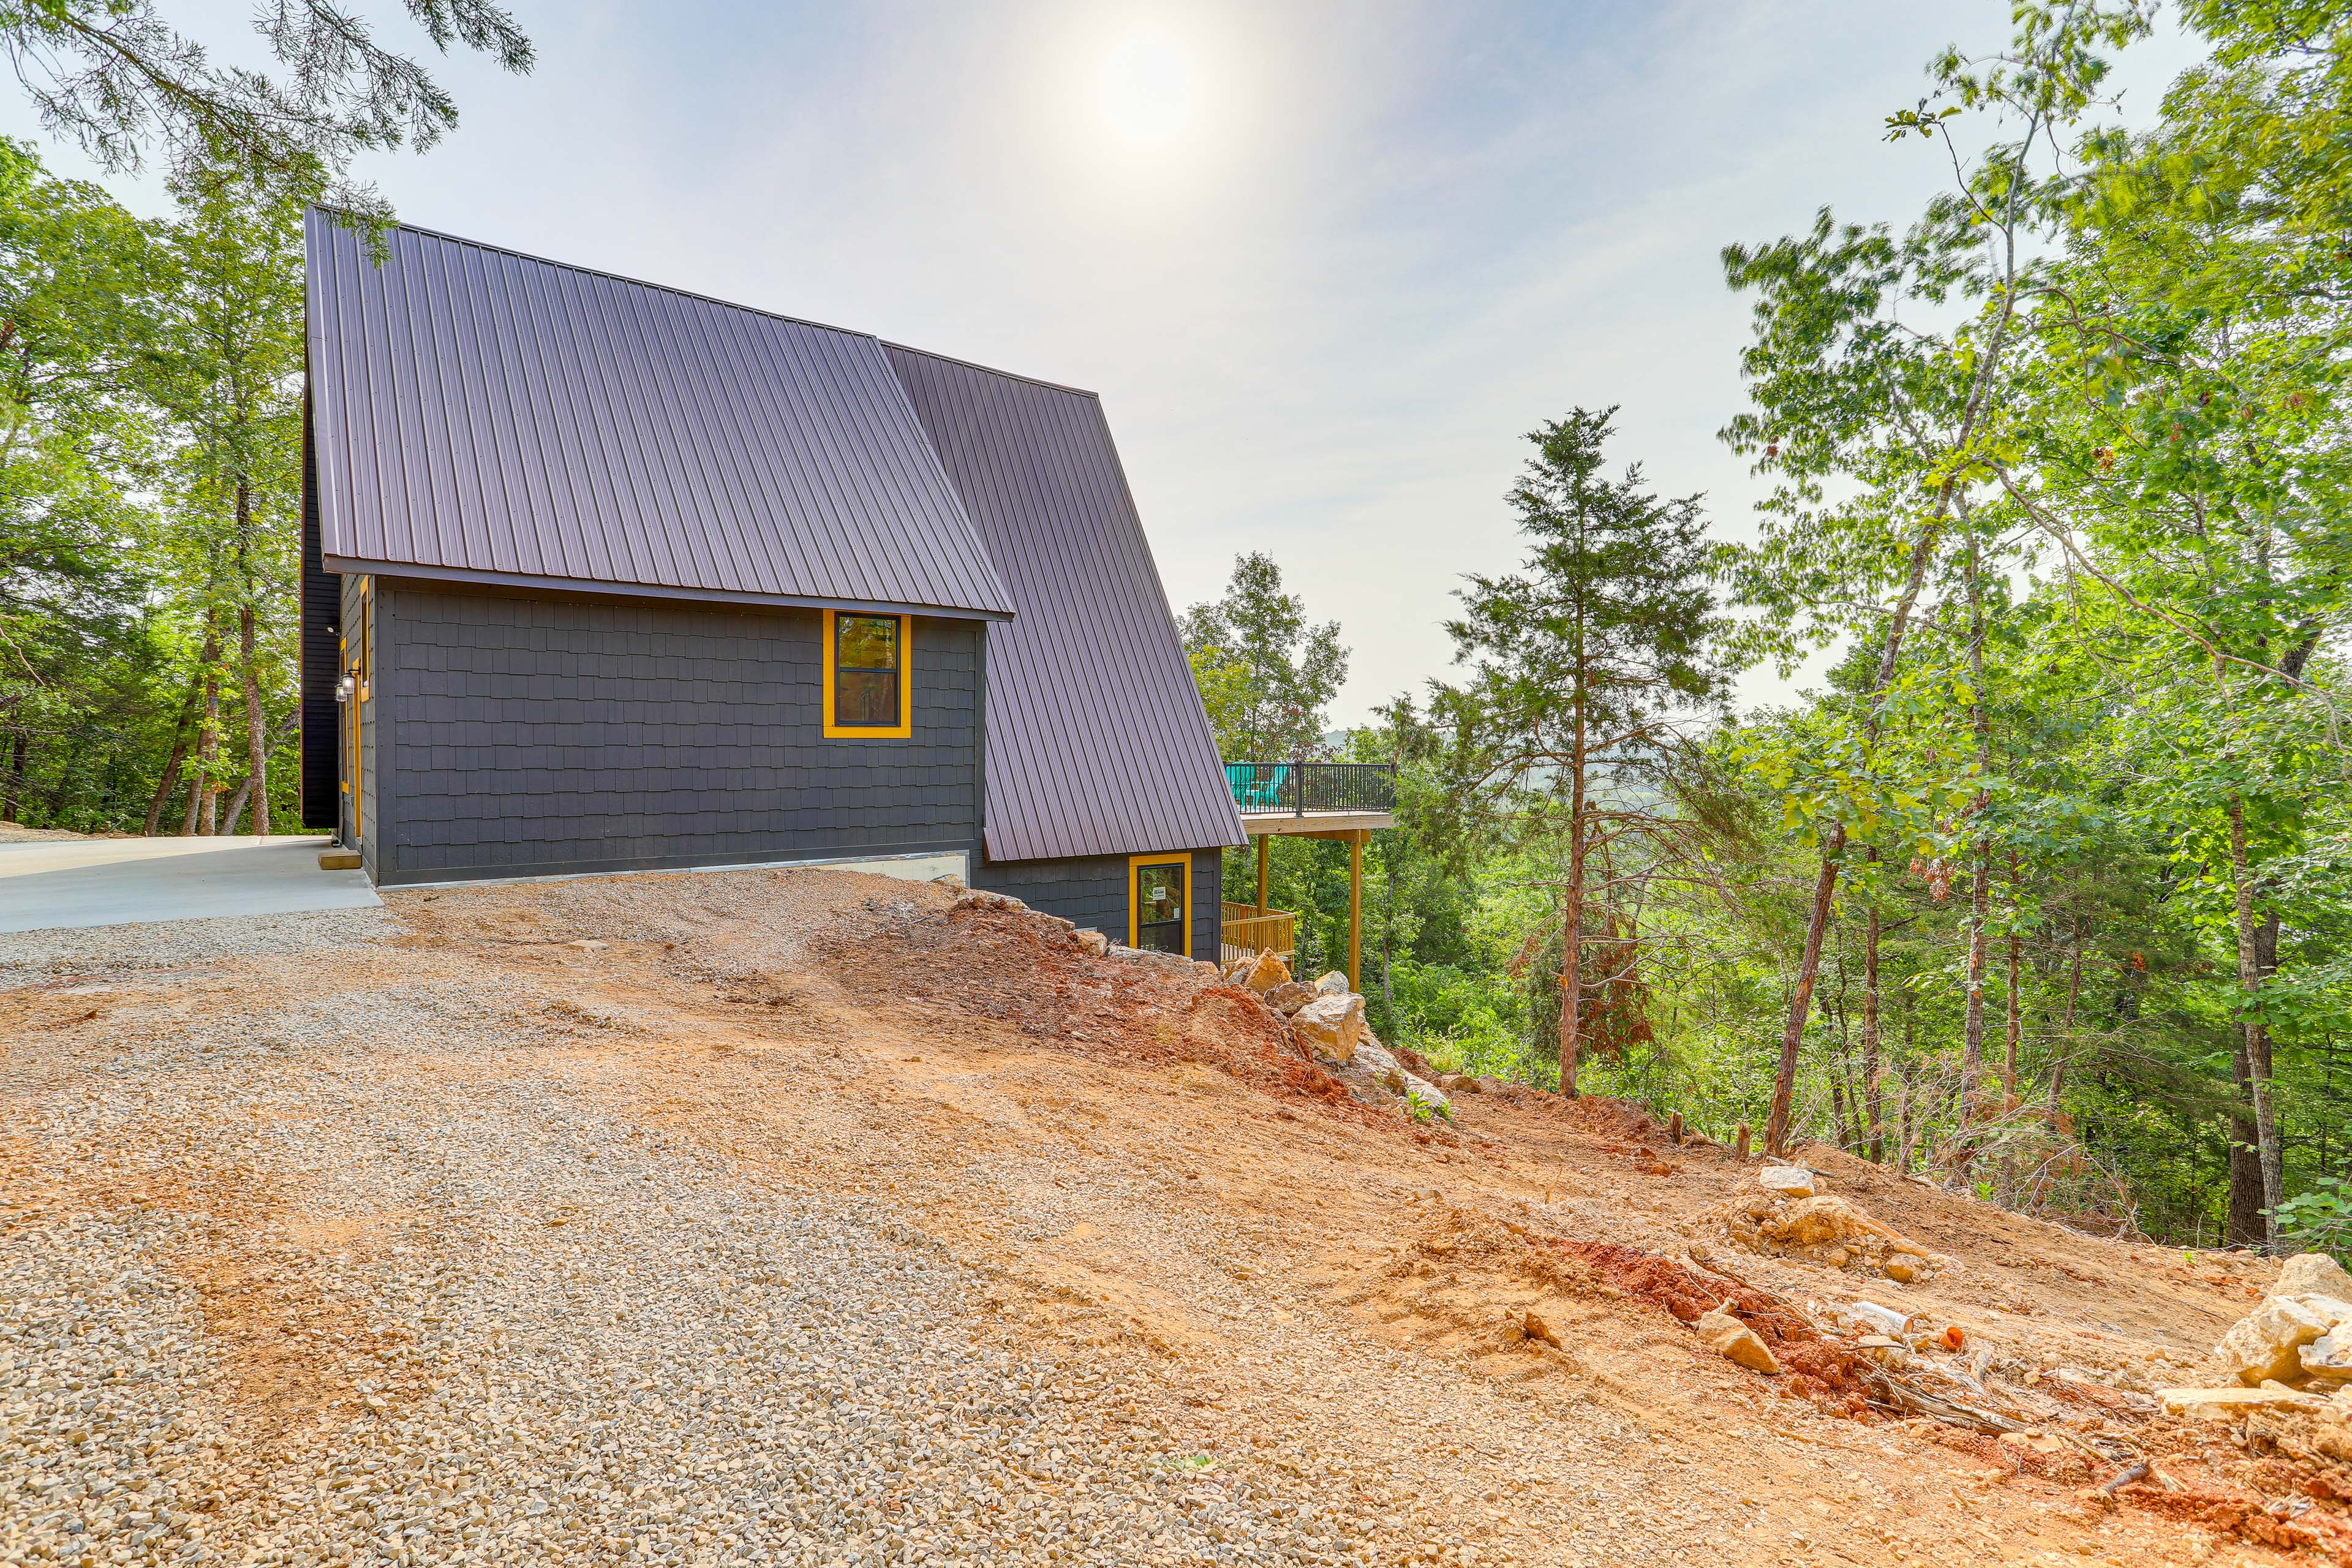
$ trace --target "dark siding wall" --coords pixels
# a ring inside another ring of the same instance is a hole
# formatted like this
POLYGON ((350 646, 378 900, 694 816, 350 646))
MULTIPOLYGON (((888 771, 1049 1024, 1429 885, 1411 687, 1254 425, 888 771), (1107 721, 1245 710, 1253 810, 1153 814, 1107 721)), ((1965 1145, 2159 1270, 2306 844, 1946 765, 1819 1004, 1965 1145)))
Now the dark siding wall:
POLYGON ((1203 962, 1217 963, 1221 958, 1222 849, 1205 849, 1193 852, 1192 887, 1194 912, 1192 932, 1193 958, 1203 962))
MULTIPOLYGON (((1129 928, 1129 858, 1124 856, 988 863, 975 869, 974 885, 1018 898, 1041 911, 1068 919, 1082 928, 1100 931, 1119 944, 1127 942, 1129 928)), ((1220 952, 1221 850, 1202 850, 1192 853, 1192 957, 1206 962, 1217 962, 1220 952)))
POLYGON ((315 457, 306 399, 303 432, 303 487, 300 589, 300 820, 303 826, 336 830, 340 825, 337 710, 333 690, 339 677, 336 628, 340 621, 341 590, 337 575, 325 572, 320 563, 320 522, 315 481, 315 457))
POLYGON ((823 857, 978 848, 977 691, 981 631, 973 621, 918 617, 913 638, 913 738, 907 740, 827 740, 821 734, 820 614, 658 601, 614 601, 500 595, 379 580, 380 613, 399 629, 379 647, 380 694, 389 700, 387 797, 394 803, 380 880, 389 883, 481 877, 588 872, 823 857))

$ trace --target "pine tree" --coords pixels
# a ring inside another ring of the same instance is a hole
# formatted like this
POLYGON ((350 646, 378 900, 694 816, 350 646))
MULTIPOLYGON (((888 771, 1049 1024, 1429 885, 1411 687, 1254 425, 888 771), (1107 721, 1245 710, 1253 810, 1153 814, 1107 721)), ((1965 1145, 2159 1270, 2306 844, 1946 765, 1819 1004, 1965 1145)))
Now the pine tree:
POLYGON ((1613 432, 1614 409, 1575 411, 1528 434, 1536 451, 1508 499, 1532 547, 1521 574, 1497 578, 1473 575, 1459 595, 1466 613, 1448 625, 1458 659, 1476 667, 1466 686, 1437 688, 1433 710, 1454 734, 1455 796, 1503 837, 1556 843, 1560 929, 1559 1050, 1561 1093, 1574 1095, 1579 1065, 1599 1026, 1616 1043, 1640 1031, 1642 896, 1653 879, 1688 861, 1701 837, 1699 821, 1673 808, 1673 795, 1691 761, 1681 726, 1720 704, 1725 673, 1713 654, 1715 549, 1706 542, 1697 497, 1662 500, 1645 490, 1638 465, 1613 480, 1604 472, 1603 447, 1613 432))

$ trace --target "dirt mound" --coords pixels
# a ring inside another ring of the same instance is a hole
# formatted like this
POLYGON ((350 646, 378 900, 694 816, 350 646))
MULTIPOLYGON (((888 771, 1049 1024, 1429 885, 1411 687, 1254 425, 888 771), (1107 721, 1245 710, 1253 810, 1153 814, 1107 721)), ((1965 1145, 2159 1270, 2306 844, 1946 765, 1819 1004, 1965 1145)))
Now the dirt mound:
POLYGON ((898 929, 856 932, 820 944, 818 956, 857 997, 1007 1024, 1039 1044, 1107 1063, 1149 1068, 1192 1063, 1213 1067, 1257 1091, 1369 1125, 1392 1122, 1350 1099, 1344 1085, 1313 1060, 1286 1021, 1203 966, 1162 965, 1096 953, 1064 922, 1010 906, 958 902, 941 913, 898 929))
POLYGON ((1742 1321, 1761 1338, 1787 1373, 1786 1388, 1840 1414, 1867 1418, 1870 1367, 1856 1352, 1826 1339, 1801 1313, 1778 1298, 1726 1277, 1711 1275, 1669 1258, 1616 1244, 1563 1238, 1546 1238, 1547 1245, 1605 1279, 1630 1296, 1662 1308, 1686 1325, 1718 1306, 1742 1321))

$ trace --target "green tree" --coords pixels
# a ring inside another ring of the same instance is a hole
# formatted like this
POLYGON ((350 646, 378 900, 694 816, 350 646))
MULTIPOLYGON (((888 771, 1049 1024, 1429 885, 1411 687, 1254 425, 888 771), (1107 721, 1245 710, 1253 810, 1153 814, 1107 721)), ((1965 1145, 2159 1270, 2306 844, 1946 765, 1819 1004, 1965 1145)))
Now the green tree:
MULTIPOLYGON (((1982 645, 1982 586, 2003 564, 1986 558, 1990 524, 1973 515, 1970 498, 1985 484, 1984 453, 2009 438, 2021 308, 2054 238, 2073 165, 2049 166, 2049 152, 2095 104, 2107 68, 2097 50, 2119 47, 2146 30, 2142 11, 2129 1, 2021 11, 2013 49, 1984 59, 1949 50, 1932 66, 1939 100, 1888 118, 1890 139, 1935 142, 1956 177, 1899 238, 1885 227, 1839 226, 1825 209, 1809 234, 1723 253, 1728 282, 1756 295, 1753 340, 1742 357, 1753 407, 1725 428, 1724 438, 1776 484, 1760 509, 1763 537, 1738 577, 1742 597, 1765 612, 1758 640, 1786 658, 1801 646, 1859 637, 1877 648, 1874 675, 1816 765, 1790 773, 1804 837, 1819 849, 1804 950, 1794 977, 1767 1131, 1768 1147, 1785 1142, 1800 1054, 1854 819, 1876 813, 1886 790, 1874 758, 1888 710, 1940 689, 1971 704, 1981 682, 1952 683, 1932 671, 1904 691, 1906 640, 1935 566, 1956 568, 1975 647, 1982 645), (1981 125, 1989 144, 1970 158, 1955 137, 1955 121, 1966 115, 1981 125)), ((1971 1039, 1980 1045, 1984 926, 1980 895, 1969 973, 1971 1039)), ((1988 846, 1979 843, 1973 884, 1984 887, 1988 846)))
POLYGON ((299 502, 300 375, 304 352, 300 204, 295 196, 232 170, 186 170, 173 182, 181 212, 161 248, 170 300, 147 384, 175 442, 167 465, 164 552, 172 566, 181 614, 201 620, 202 719, 185 827, 197 832, 232 831, 249 800, 257 835, 270 827, 269 752, 291 731, 297 710, 292 676, 299 502), (233 674, 242 710, 246 759, 245 780, 222 820, 216 819, 223 683, 233 674), (235 665, 221 663, 233 636, 235 665))
POLYGON ((1689 876, 1704 821, 1672 807, 1690 755, 1682 726, 1720 706, 1724 675, 1712 645, 1717 629, 1711 584, 1716 564, 1696 497, 1664 501, 1645 490, 1638 465, 1613 480, 1603 470, 1614 410, 1577 409, 1528 435, 1536 451, 1508 498, 1531 547, 1521 575, 1468 578, 1462 616, 1447 624, 1458 660, 1475 664, 1475 677, 1462 687, 1436 686, 1433 709, 1454 739, 1454 784, 1459 809, 1485 817, 1496 837, 1517 845, 1558 845, 1559 865, 1536 879, 1557 894, 1559 936, 1558 1042, 1561 1093, 1573 1096, 1588 1036, 1604 1020, 1622 1037, 1638 1030, 1644 905, 1661 877, 1689 876))
POLYGON ((26 148, 0 141, 0 816, 24 821, 37 792, 43 818, 56 818, 92 786, 92 760, 125 751, 142 705, 123 691, 124 668, 149 661, 146 572, 135 474, 149 451, 152 430, 142 405, 124 393, 152 335, 152 244, 142 226, 96 186, 51 178, 26 148))
MULTIPOLYGON (((111 173, 137 169, 159 143, 175 170, 226 164, 257 183, 314 192, 363 152, 431 146, 457 123, 456 104, 417 60, 383 45, 363 17, 328 0, 274 0, 261 8, 255 26, 283 68, 280 76, 217 63, 148 0, 0 0, 0 44, 49 132, 83 149, 111 173)), ((491 0, 403 0, 403 9, 443 54, 455 44, 488 54, 509 71, 527 72, 534 62, 531 46, 506 11, 491 0)), ((382 218, 390 215, 371 188, 342 184, 327 192, 336 206, 382 218)))
POLYGON ((1280 569, 1270 555, 1260 552, 1237 557, 1224 595, 1217 601, 1194 605, 1182 616, 1182 638, 1223 754, 1230 760, 1278 761, 1321 752, 1330 704, 1345 681, 1349 659, 1337 622, 1310 624, 1303 598, 1285 592, 1280 569))
POLYGON ((2142 754, 2168 778, 2161 797, 2192 879, 2226 866, 2224 921, 2237 977, 2240 1038, 2233 1065, 2251 1156, 2233 1163, 2232 1237, 2242 1238, 2285 1197, 2269 996, 2296 991, 2279 973, 2281 921, 2312 930, 2314 910, 2283 910, 2270 862, 2293 859, 2311 841, 2309 803, 2352 782, 2341 679, 2326 652, 2352 623, 2352 452, 2342 415, 2352 337, 2342 302, 2352 290, 2352 258, 2342 245, 2352 186, 2341 149, 2352 132, 2352 20, 2338 5, 2202 4, 2188 10, 2215 52, 2173 86, 2158 125, 2139 137, 2100 137, 2072 216, 2066 257, 2038 286, 2030 309, 2037 381, 2013 440, 1985 454, 2009 508, 2037 531, 2092 600, 2110 658, 2131 666, 2141 705, 2172 730, 2171 742, 2142 754))

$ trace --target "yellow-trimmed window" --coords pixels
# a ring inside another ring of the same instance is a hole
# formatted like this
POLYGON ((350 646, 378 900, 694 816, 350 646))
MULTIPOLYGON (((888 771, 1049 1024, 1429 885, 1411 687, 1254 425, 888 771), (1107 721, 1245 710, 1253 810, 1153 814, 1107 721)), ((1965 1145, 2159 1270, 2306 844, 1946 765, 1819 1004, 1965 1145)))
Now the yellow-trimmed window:
POLYGON ((1192 857, 1188 854, 1131 856, 1128 876, 1130 902, 1129 947, 1164 951, 1189 957, 1192 952, 1192 857))
POLYGON ((911 616, 830 610, 824 612, 824 734, 827 737, 906 738, 911 735, 911 616))

